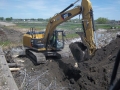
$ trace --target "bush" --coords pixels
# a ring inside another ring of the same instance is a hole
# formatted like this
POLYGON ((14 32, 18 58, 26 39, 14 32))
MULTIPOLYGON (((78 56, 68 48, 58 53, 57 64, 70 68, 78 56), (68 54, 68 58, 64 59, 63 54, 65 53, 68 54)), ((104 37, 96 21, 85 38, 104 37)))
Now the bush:
POLYGON ((96 20, 97 24, 107 24, 109 20, 106 18, 101 17, 96 20))

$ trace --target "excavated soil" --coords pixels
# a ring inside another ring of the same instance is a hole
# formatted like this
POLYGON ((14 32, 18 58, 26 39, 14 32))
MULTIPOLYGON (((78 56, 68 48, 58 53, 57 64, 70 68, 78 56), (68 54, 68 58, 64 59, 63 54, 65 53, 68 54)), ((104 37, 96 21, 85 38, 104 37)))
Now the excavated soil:
MULTIPOLYGON (((64 49, 58 53, 62 54, 61 55, 61 58, 55 58, 51 57, 47 58, 47 63, 38 65, 36 66, 25 56, 16 57, 16 58, 10 56, 10 52, 11 48, 8 49, 6 54, 6 58, 8 61, 12 59, 13 61, 18 63, 22 65, 21 71, 13 72, 13 75, 18 86, 20 90, 25 90, 23 89, 30 90, 74 90, 107 90, 110 82, 110 78, 112 73, 113 66, 115 61, 115 59, 120 48, 120 37, 116 37, 116 39, 111 41, 108 45, 97 50, 94 56, 89 60, 80 62, 80 68, 75 68, 74 65, 75 62, 72 55, 71 54, 69 48, 69 44, 66 44, 64 49), (9 56, 8 54, 9 52, 9 56)), ((14 43, 15 42, 21 42, 21 35, 23 34, 18 31, 14 30, 10 30, 3 28, 2 27, 2 31, 0 28, 0 40, 9 40, 14 43)), ((120 72, 118 72, 118 74, 117 78, 119 78, 120 76, 120 72)))
POLYGON ((6 28, 2 27, 0 27, 0 41, 3 42, 8 41, 12 43, 20 43, 22 40, 22 35, 24 35, 20 32, 16 30, 6 28))

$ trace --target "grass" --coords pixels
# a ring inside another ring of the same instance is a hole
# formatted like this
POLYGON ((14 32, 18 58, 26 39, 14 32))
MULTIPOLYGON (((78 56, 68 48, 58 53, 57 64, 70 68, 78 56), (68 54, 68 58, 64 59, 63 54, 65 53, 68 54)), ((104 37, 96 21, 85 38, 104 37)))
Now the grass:
POLYGON ((111 27, 118 27, 118 29, 120 29, 120 25, 116 25, 106 24, 96 24, 95 27, 96 29, 100 29, 98 28, 103 29, 111 29, 111 27))
MULTIPOLYGON (((33 27, 37 30, 41 30, 46 29, 47 23, 49 23, 45 21, 43 22, 36 22, 38 23, 30 22, 20 22, 14 23, 18 26, 17 27, 21 28, 25 28, 29 29, 29 28, 33 27)), ((56 27, 56 29, 66 30, 70 31, 68 30, 72 31, 71 30, 73 31, 77 29, 78 28, 82 28, 82 27, 81 23, 66 22, 65 22, 61 24, 56 27)), ((118 27, 118 29, 120 29, 120 25, 116 25, 106 24, 95 24, 95 28, 96 30, 101 29, 109 29, 107 30, 111 29, 112 26, 118 27)), ((67 34, 66 37, 69 38, 74 38, 78 36, 74 33, 70 34, 67 34)))
POLYGON ((69 23, 71 24, 65 23, 64 25, 60 25, 56 28, 60 28, 70 30, 75 30, 77 28, 82 28, 81 24, 79 23, 80 24, 76 23, 69 23))
MULTIPOLYGON (((38 30, 45 29, 47 25, 48 22, 40 22, 36 23, 32 22, 31 23, 25 22, 21 22, 19 23, 15 23, 18 27, 23 28, 29 28, 33 27, 37 29, 38 30)), ((82 27, 81 23, 65 22, 57 26, 57 29, 60 28, 64 30, 64 29, 71 30, 75 30, 77 28, 82 28, 82 27)), ((97 29, 101 28, 102 29, 110 29, 112 26, 117 27, 119 28, 117 29, 120 29, 120 25, 116 25, 106 24, 95 24, 95 28, 97 29)))
POLYGON ((75 38, 79 37, 78 34, 74 33, 70 34, 68 34, 67 33, 66 38, 71 39, 71 38, 75 38))
POLYGON ((110 25, 98 24, 94 26, 96 27, 94 28, 98 29, 100 28, 103 29, 110 29, 111 26, 110 25))
POLYGON ((45 28, 47 24, 45 23, 16 23, 17 26, 21 28, 27 28, 27 29, 32 27, 38 30, 44 29, 45 28))
POLYGON ((13 43, 9 41, 5 41, 1 42, 0 40, 0 46, 2 46, 3 50, 7 50, 5 49, 12 48, 18 46, 22 46, 22 42, 17 43, 13 43))
POLYGON ((0 46, 6 46, 10 45, 10 41, 0 41, 0 46))
MULTIPOLYGON (((47 22, 42 22, 44 23, 15 23, 18 27, 23 28, 29 28, 33 27, 37 29, 38 30, 45 29, 47 25, 47 22)), ((66 22, 62 24, 57 26, 57 29, 60 28, 62 29, 73 30, 77 28, 81 28, 81 24, 75 23, 70 23, 66 22)))

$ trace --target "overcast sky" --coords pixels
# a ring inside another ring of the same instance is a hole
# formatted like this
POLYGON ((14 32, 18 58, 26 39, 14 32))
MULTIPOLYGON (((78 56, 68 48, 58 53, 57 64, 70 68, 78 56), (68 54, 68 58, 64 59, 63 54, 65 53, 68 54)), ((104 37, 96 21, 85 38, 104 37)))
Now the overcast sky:
MULTIPOLYGON (((4 17, 7 18, 5 17, 21 18, 45 18, 43 19, 47 18, 52 17, 57 13, 58 13, 64 9, 65 8, 72 3, 76 1, 77 0, 0 0, 0 17, 4 17)), ((96 19, 100 17, 104 17, 112 20, 120 20, 120 0, 90 0, 92 4, 94 12, 94 18, 96 19)), ((80 5, 81 1, 80 1, 74 6, 79 5, 80 5)), ((76 18, 79 17, 78 15, 76 18)))

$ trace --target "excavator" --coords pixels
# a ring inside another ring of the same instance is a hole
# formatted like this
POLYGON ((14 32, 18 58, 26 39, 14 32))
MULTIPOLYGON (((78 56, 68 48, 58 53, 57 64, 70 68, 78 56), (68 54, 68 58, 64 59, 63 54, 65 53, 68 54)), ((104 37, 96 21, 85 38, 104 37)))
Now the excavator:
MULTIPOLYGON (((55 28, 62 23, 68 20, 77 15, 82 14, 82 20, 83 32, 75 32, 79 35, 80 35, 82 42, 78 42, 72 43, 69 45, 69 47, 73 56, 77 63, 78 63, 83 60, 88 59, 94 55, 96 50, 97 50, 96 47, 94 39, 94 31, 95 31, 94 27, 94 23, 92 6, 90 0, 82 0, 81 6, 77 6, 74 8, 70 10, 67 9, 71 8, 77 2, 80 0, 77 0, 76 2, 72 4, 70 5, 62 11, 50 19, 46 28, 45 32, 36 32, 32 27, 27 33, 23 35, 23 45, 25 48, 26 54, 37 64, 45 63, 46 61, 45 57, 48 56, 56 56, 58 55, 57 52, 58 51, 62 50, 64 47, 64 33, 61 29, 61 31, 56 30, 55 28)), ((115 81, 119 65, 120 61, 120 49, 119 51, 116 58, 112 74, 110 82, 110 85, 108 86, 109 90, 120 90, 120 78, 115 84, 115 81)))
POLYGON ((82 0, 81 5, 79 6, 73 7, 75 8, 70 9, 73 5, 79 1, 80 0, 77 0, 77 1, 71 4, 66 8, 60 12, 58 13, 50 19, 46 27, 46 30, 42 32, 36 32, 32 27, 27 33, 23 35, 23 45, 25 48, 26 55, 30 57, 36 64, 46 63, 46 56, 57 56, 58 54, 57 52, 63 49, 64 47, 64 35, 65 35, 63 31, 62 30, 60 31, 56 30, 56 27, 62 23, 68 20, 69 20, 77 15, 83 14, 82 15, 82 21, 83 31, 85 32, 77 32, 78 36, 79 34, 83 42, 79 42, 71 43, 69 47, 76 61, 79 63, 79 61, 83 60, 85 56, 88 57, 93 56, 96 49, 96 46, 94 42, 94 28, 93 11, 92 6, 90 0, 82 0))

